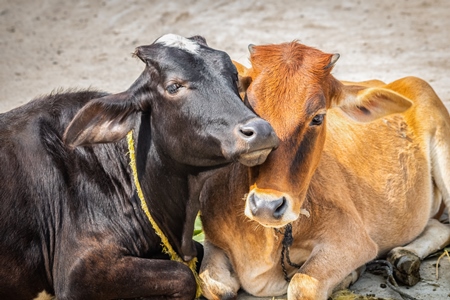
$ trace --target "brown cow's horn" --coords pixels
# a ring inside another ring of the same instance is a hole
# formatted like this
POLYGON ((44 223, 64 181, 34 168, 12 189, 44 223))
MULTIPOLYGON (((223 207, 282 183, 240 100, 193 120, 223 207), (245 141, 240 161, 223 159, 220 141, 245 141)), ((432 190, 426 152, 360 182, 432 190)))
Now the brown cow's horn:
POLYGON ((340 57, 340 54, 336 53, 334 54, 333 54, 331 58, 329 64, 323 69, 327 69, 333 67, 337 61, 340 57))
POLYGON ((248 47, 249 52, 252 54, 254 51, 254 49, 255 45, 253 44, 249 44, 248 47))

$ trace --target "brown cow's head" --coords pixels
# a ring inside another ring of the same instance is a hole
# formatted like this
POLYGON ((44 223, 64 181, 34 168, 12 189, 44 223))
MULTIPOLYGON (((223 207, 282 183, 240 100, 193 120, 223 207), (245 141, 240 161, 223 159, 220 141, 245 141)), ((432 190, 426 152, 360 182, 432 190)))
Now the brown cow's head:
POLYGON ((363 88, 355 86, 344 86, 329 73, 340 56, 336 54, 328 54, 295 42, 276 45, 249 46, 252 68, 248 69, 236 63, 240 75, 241 85, 246 91, 245 101, 251 106, 258 115, 271 123, 280 141, 278 149, 271 153, 264 164, 250 169, 250 191, 246 199, 245 215, 267 227, 280 227, 297 219, 302 211, 302 206, 312 177, 319 163, 326 136, 326 112, 332 107, 338 107, 352 119, 362 122, 367 122, 394 113, 401 112, 410 107, 411 102, 400 95, 388 90, 379 88, 363 88))

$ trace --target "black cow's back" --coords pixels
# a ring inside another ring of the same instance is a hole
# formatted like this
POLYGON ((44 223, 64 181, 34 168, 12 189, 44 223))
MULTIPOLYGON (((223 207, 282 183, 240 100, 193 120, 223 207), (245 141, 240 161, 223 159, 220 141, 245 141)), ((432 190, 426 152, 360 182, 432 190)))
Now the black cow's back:
POLYGON ((126 201, 132 197, 132 185, 129 174, 126 143, 122 141, 116 143, 82 147, 71 150, 62 143, 62 136, 67 125, 79 109, 91 99, 102 97, 107 94, 92 91, 59 93, 37 99, 21 107, 0 115, 0 252, 2 256, 0 262, 0 299, 34 298, 43 289, 53 293, 53 280, 55 276, 65 276, 58 271, 71 264, 74 258, 56 254, 73 245, 95 241, 108 240, 108 231, 118 233, 124 244, 133 255, 146 255, 133 248, 133 244, 143 236, 153 236, 142 232, 138 223, 145 222, 140 215, 136 217, 134 212, 140 209, 132 202, 126 201), (37 288, 32 290, 22 289, 23 294, 8 294, 9 286, 20 286, 20 282, 26 282, 37 288), (88 231, 89 240, 84 236, 77 236, 77 232, 88 231), (53 261, 54 257, 64 257, 64 261, 53 261), (119 216, 111 222, 111 216, 119 216))

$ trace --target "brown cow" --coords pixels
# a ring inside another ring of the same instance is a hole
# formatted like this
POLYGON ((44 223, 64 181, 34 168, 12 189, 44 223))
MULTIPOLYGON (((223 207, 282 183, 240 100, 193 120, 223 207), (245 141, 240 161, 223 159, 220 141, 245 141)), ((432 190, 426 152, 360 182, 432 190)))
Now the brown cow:
POLYGON ((421 79, 409 77, 386 84, 376 80, 359 83, 342 83, 329 74, 339 56, 324 53, 296 42, 277 45, 250 46, 252 69, 239 66, 244 88, 248 86, 245 100, 259 116, 269 121, 280 139, 280 145, 261 166, 248 168, 236 163, 220 171, 206 184, 202 193, 202 218, 206 234, 205 255, 201 271, 204 295, 210 299, 226 299, 235 298, 239 287, 256 296, 275 296, 287 293, 289 299, 326 299, 339 283, 355 280, 355 270, 374 258, 387 255, 411 285, 416 280, 420 259, 450 243, 450 226, 433 219, 443 204, 450 206, 450 117, 445 107, 431 87, 421 79), (281 248, 286 224, 292 224, 293 243, 290 248, 290 260, 302 267, 296 268, 288 265, 281 248), (285 277, 281 261, 285 267, 285 277))

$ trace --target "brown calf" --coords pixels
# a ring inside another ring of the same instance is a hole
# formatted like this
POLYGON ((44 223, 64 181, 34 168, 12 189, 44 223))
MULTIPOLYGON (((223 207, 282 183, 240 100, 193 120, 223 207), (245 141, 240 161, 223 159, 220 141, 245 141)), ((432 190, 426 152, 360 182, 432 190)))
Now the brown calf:
POLYGON ((280 145, 261 166, 248 168, 236 163, 220 171, 206 184, 202 193, 202 218, 206 233, 205 254, 201 272, 204 295, 210 299, 235 298, 239 287, 256 296, 275 296, 287 293, 289 299, 326 299, 337 285, 351 276, 354 270, 376 257, 388 255, 410 285, 416 280, 420 259, 450 243, 450 227, 433 219, 442 204, 450 206, 450 119, 447 110, 431 87, 423 80, 413 77, 403 78, 388 84, 376 80, 359 83, 342 83, 329 74, 339 56, 324 53, 296 42, 277 45, 250 46, 252 69, 237 66, 247 95, 245 100, 257 114, 271 123, 280 140, 280 145), (283 233, 287 224, 292 224, 293 243, 290 249, 290 260, 302 267, 293 268, 284 260, 290 282, 286 281, 281 264, 283 233))

